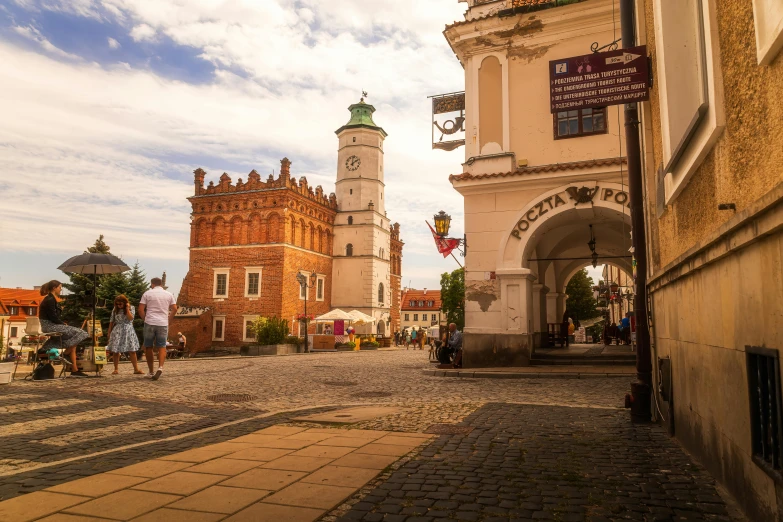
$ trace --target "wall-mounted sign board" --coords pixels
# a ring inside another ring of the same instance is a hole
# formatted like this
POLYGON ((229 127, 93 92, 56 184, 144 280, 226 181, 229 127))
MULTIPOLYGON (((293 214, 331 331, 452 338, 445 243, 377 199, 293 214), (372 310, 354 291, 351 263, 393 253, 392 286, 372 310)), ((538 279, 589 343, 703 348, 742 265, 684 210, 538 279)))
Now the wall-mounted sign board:
POLYGON ((646 45, 631 48, 592 54, 550 61, 550 108, 552 113, 563 111, 601 107, 643 101, 649 98, 650 76, 646 45))

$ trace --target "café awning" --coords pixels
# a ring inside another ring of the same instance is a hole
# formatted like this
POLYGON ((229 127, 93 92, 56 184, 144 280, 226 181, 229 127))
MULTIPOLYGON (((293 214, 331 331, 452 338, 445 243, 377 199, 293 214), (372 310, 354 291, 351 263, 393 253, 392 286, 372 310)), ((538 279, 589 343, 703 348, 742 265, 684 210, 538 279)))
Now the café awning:
POLYGON ((350 314, 340 309, 334 309, 327 313, 322 315, 315 318, 316 321, 333 321, 338 320, 349 321, 353 321, 354 319, 350 314))

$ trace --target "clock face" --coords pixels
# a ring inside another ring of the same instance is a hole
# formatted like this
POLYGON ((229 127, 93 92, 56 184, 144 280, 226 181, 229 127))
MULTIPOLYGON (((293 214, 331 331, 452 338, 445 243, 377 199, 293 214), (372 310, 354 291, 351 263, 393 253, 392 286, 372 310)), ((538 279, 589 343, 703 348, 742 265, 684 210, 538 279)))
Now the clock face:
POLYGON ((354 155, 351 156, 347 158, 345 163, 346 167, 349 171, 354 171, 358 169, 361 163, 361 159, 354 155))

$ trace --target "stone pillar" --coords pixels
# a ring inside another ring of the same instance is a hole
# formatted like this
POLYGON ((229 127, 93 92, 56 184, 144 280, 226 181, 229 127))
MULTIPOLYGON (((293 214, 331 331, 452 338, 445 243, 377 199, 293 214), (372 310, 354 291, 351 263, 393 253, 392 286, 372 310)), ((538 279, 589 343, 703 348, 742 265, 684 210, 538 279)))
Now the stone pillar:
POLYGON ((560 323, 564 312, 565 294, 556 292, 548 292, 546 296, 547 304, 547 323, 560 323))
POLYGON ((534 348, 545 346, 548 332, 547 323, 547 303, 548 287, 542 284, 533 284, 532 288, 533 316, 534 348))

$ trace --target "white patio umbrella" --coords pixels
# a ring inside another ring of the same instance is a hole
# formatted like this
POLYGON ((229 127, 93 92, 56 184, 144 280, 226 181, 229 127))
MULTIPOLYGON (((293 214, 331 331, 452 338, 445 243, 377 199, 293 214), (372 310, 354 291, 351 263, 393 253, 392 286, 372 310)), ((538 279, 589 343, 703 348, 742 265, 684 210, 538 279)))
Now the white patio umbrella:
POLYGON ((340 309, 334 309, 327 313, 322 315, 315 318, 316 321, 331 321, 340 320, 349 321, 353 321, 354 319, 350 314, 340 309))
POLYGON ((376 322, 376 318, 363 313, 357 310, 353 310, 348 313, 353 319, 354 324, 361 325, 368 324, 372 324, 376 322))

